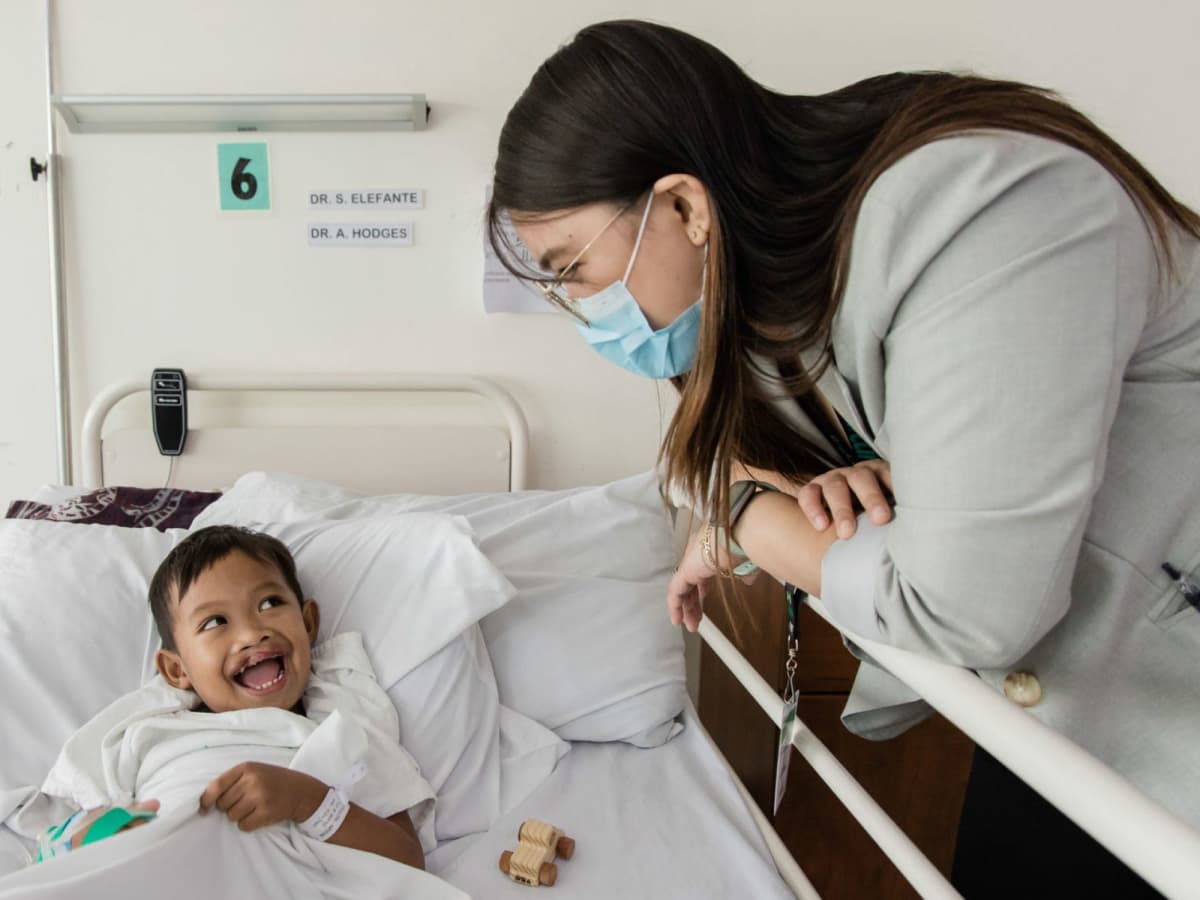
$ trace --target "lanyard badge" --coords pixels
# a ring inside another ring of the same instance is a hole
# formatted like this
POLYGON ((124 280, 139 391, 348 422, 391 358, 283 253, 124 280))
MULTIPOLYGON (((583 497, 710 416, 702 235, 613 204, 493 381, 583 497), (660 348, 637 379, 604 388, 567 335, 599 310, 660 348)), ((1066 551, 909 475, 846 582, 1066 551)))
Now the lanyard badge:
POLYGON ((773 814, 778 813, 786 789, 791 758, 792 742, 796 728, 796 710, 798 698, 794 682, 795 673, 798 667, 798 606, 807 594, 791 585, 784 585, 788 614, 787 657, 785 668, 787 680, 784 696, 784 704, 777 751, 773 814))

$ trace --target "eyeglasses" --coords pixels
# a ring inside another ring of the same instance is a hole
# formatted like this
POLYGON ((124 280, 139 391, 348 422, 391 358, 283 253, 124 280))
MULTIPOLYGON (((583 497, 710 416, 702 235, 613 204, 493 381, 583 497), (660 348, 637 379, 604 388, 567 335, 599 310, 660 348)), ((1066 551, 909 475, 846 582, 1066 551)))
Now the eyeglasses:
POLYGON ((606 223, 582 248, 560 272, 553 282, 535 280, 534 283, 550 303, 562 310, 585 326, 590 326, 589 321, 579 311, 577 301, 569 296, 563 289, 563 282, 590 248, 624 212, 628 210, 635 201, 631 201, 619 209, 606 223))

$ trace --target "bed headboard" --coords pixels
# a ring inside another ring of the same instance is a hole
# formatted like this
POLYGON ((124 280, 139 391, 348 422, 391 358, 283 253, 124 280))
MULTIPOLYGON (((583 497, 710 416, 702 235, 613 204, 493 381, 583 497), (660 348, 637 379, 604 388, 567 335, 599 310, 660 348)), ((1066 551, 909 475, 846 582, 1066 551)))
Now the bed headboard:
POLYGON ((512 396, 493 382, 476 376, 420 374, 247 374, 187 372, 189 429, 184 453, 173 460, 158 453, 150 419, 149 374, 110 385, 95 398, 85 416, 82 441, 84 487, 118 484, 206 489, 226 488, 247 471, 260 470, 282 471, 328 481, 369 493, 415 492, 445 494, 526 489, 527 483, 528 430, 522 411, 512 396))

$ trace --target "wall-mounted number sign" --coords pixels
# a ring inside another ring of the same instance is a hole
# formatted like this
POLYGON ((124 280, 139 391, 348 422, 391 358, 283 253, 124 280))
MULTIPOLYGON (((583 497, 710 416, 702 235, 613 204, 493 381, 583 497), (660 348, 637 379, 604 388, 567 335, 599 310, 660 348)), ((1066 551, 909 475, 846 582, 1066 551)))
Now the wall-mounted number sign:
POLYGON ((266 210, 270 208, 270 197, 267 143, 223 143, 218 145, 218 161, 221 210, 266 210))

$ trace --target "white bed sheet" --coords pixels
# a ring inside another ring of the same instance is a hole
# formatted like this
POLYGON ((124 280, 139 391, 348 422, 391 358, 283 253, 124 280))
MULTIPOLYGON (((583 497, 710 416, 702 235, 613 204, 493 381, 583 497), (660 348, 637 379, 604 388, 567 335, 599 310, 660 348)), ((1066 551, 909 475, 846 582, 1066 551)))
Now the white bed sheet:
POLYGON ((537 818, 559 827, 578 843, 572 860, 558 860, 558 878, 552 894, 560 900, 612 900, 616 898, 650 898, 671 900, 795 898, 778 874, 764 842, 730 774, 699 727, 695 709, 689 704, 684 714, 685 731, 662 747, 644 749, 621 743, 575 743, 554 772, 533 793, 486 832, 443 843, 427 857, 427 868, 478 900, 529 899, 530 888, 511 882, 497 867, 502 851, 516 847, 518 826, 525 818, 537 818))

